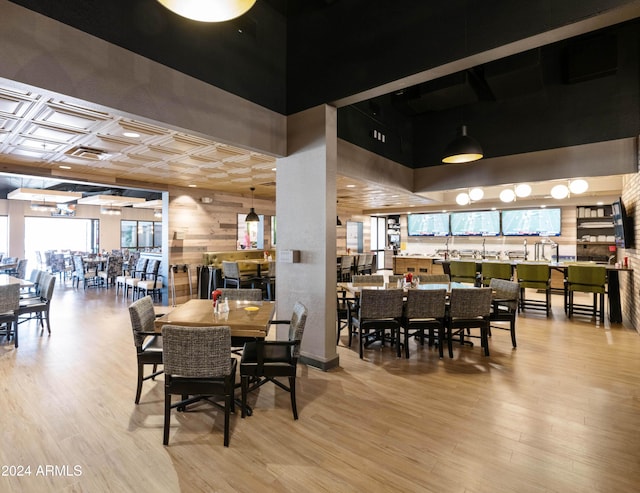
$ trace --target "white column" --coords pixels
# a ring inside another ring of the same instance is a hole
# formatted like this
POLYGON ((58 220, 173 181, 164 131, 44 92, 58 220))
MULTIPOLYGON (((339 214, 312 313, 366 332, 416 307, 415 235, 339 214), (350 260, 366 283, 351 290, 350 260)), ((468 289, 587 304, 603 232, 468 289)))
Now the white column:
MULTIPOLYGON (((336 313, 336 183, 337 151, 336 108, 328 106, 319 106, 288 117, 288 157, 277 160, 276 201, 277 233, 277 250, 300 250, 300 263, 277 263, 277 302, 278 318, 289 318, 295 301, 301 301, 309 310, 301 351, 302 361, 325 370, 337 366, 339 361, 336 349, 336 313)), ((285 328, 280 328, 279 338, 284 338, 285 328)))

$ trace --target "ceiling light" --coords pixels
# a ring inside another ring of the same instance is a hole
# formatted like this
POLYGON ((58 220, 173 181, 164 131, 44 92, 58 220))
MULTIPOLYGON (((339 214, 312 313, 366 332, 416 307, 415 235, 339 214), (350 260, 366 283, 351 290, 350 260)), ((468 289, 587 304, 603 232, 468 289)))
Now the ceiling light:
POLYGON ((501 201, 506 203, 515 201, 516 196, 515 192, 512 189, 508 188, 510 189, 505 189, 500 192, 499 197, 501 201))
POLYGON ((478 160, 483 157, 483 151, 479 143, 473 138, 468 136, 466 126, 462 125, 456 138, 446 147, 444 155, 442 159, 442 163, 466 163, 478 160))
POLYGON ((191 188, 195 188, 198 186, 195 184, 189 184, 188 187, 191 188))
POLYGON ((71 192, 55 190, 41 189, 20 188, 7 193, 7 199, 21 200, 25 200, 37 202, 64 203, 79 199, 82 197, 82 193, 78 192, 71 192))
POLYGON ((101 207, 100 212, 101 214, 110 215, 121 215, 121 209, 118 207, 108 206, 104 206, 106 207, 101 207))
POLYGON ((357 186, 353 184, 349 184, 345 186, 347 187, 345 188, 354 188, 357 186))
POLYGON ((259 222, 260 220, 259 216, 256 213, 254 209, 253 202, 254 198, 253 195, 255 190, 255 186, 250 188, 251 192, 251 198, 252 202, 251 203, 252 205, 248 214, 245 219, 245 222, 259 222))
POLYGON ((342 226, 343 224, 338 215, 337 217, 337 221, 336 225, 338 226, 342 226))
POLYGON ((456 197, 456 202, 457 204, 462 206, 467 205, 470 203, 470 199, 469 194, 465 193, 459 193, 456 197))
POLYGON ((123 136, 131 138, 139 138, 140 136, 140 134, 135 132, 129 131, 125 131, 124 133, 123 131, 123 136))
POLYGON ((479 188, 474 188, 470 190, 468 194, 470 199, 474 201, 478 201, 482 199, 484 197, 484 193, 483 189, 479 188))
POLYGON ((214 1, 208 0, 158 0, 160 4, 177 14, 190 19, 203 22, 221 22, 230 20, 240 16, 249 10, 254 4, 256 0, 218 0, 214 1))
POLYGON ((587 181, 582 179, 578 179, 576 180, 570 181, 569 186, 569 190, 574 194, 581 194, 587 191, 589 185, 587 181))
POLYGON ((58 208, 57 205, 53 205, 45 203, 46 202, 42 202, 40 203, 31 203, 30 208, 32 211, 45 212, 56 212, 58 208))
POLYGON ((563 199, 567 197, 569 193, 569 190, 567 186, 563 184, 561 184, 554 186, 551 190, 551 196, 555 199, 563 199))
POLYGON ((155 211, 154 209, 154 217, 157 218, 162 218, 162 211, 160 209, 156 209, 155 211))
POLYGON ((71 169, 71 166, 65 165, 59 165, 59 167, 60 169, 69 170, 71 169))
POLYGON ((515 195, 520 198, 524 198, 529 196, 531 194, 532 190, 531 186, 527 184, 520 184, 515 186, 515 195))

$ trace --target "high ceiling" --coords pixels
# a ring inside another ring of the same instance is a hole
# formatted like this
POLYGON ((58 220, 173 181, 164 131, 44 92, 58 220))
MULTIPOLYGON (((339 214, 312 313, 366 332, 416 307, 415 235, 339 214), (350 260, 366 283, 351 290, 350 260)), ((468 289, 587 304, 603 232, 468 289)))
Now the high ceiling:
MULTIPOLYGON (((190 22, 164 10, 155 0, 88 2, 84 0, 12 0, 17 3, 286 115, 318 104, 334 102, 338 107, 338 137, 411 168, 439 165, 439 154, 461 123, 466 123, 491 157, 638 135, 639 129, 638 24, 631 22, 601 33, 594 30, 640 16, 640 1, 590 0, 562 3, 555 0, 475 2, 453 0, 436 6, 431 2, 368 0, 259 0, 248 14, 232 22, 212 25, 190 22), (603 72, 589 63, 578 68, 593 77, 565 78, 570 61, 581 61, 583 52, 608 67, 603 72), (608 41, 589 46, 590 31, 608 41), (385 142, 372 138, 374 130, 385 133, 385 142), (599 53, 599 47, 614 45, 614 49, 599 53)), ((196 178, 202 188, 248 193, 249 186, 256 186, 256 196, 274 197, 274 158, 112 114, 34 92, 18 94, 0 86, 0 111, 7 123, 0 130, 0 152, 4 166, 14 172, 34 166, 36 171, 74 181, 100 181, 115 186, 162 190, 168 183, 189 186, 196 178), (122 133, 131 126, 140 137, 126 137, 122 133)), ((432 206, 433 198, 344 178, 338 178, 339 206, 365 210, 395 206, 432 206)))

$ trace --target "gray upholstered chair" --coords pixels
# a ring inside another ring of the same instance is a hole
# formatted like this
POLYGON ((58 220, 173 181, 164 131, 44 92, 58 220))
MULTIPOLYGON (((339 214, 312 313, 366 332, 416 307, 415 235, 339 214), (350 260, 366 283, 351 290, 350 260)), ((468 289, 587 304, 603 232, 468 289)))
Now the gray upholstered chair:
POLYGON ((231 339, 229 326, 207 327, 189 327, 165 325, 162 330, 165 377, 165 396, 163 444, 168 446, 171 408, 185 409, 190 403, 203 399, 213 404, 218 405, 212 398, 224 398, 224 447, 229 446, 229 428, 230 412, 234 411, 234 395, 237 360, 231 357, 230 347, 231 339), (190 397, 172 405, 172 398, 174 394, 190 397))
POLYGON ((26 316, 30 318, 34 316, 39 320, 41 327, 41 335, 44 331, 44 321, 46 321, 47 329, 48 333, 51 334, 50 323, 50 309, 55 285, 56 277, 47 273, 42 279, 42 285, 39 297, 21 300, 17 313, 18 317, 22 317, 26 316))
POLYGON ((455 288, 451 290, 449 314, 447 318, 447 336, 449 356, 453 358, 452 342, 454 336, 458 336, 461 345, 467 343, 472 345, 471 341, 465 341, 465 337, 480 337, 482 346, 484 349, 484 354, 489 357, 489 348, 488 339, 491 308, 492 292, 491 288, 455 288), (465 335, 465 329, 468 333, 471 329, 480 329, 480 336, 465 335))
POLYGON ((131 298, 136 299, 138 283, 142 280, 153 279, 158 273, 160 265, 160 261, 155 259, 153 260, 148 260, 144 272, 136 271, 135 275, 129 278, 125 278, 125 291, 124 296, 128 297, 129 288, 131 289, 133 294, 131 298))
POLYGON ((490 327, 489 335, 491 335, 491 329, 494 328, 510 331, 513 347, 517 347, 516 340, 516 332, 515 328, 517 315, 520 291, 520 286, 518 282, 510 281, 496 278, 492 278, 489 287, 493 290, 492 308, 490 318, 490 322, 509 322, 509 327, 504 327, 493 324, 490 327))
POLYGON ((235 289, 223 288, 219 290, 222 292, 220 299, 224 300, 225 298, 229 300, 254 301, 262 301, 262 290, 249 288, 235 289))
POLYGON ((17 311, 19 307, 20 292, 20 288, 19 284, 8 284, 0 286, 0 328, 1 326, 0 333, 4 335, 9 339, 12 337, 14 338, 14 346, 18 348, 18 334, 17 311))
POLYGON ((288 341, 270 341, 258 340, 245 343, 240 366, 240 370, 242 393, 242 417, 245 417, 247 408, 246 401, 248 393, 258 388, 267 382, 272 382, 284 390, 290 392, 291 405, 294 419, 298 419, 296 399, 296 372, 301 343, 307 318, 307 309, 301 302, 296 302, 294 306, 291 320, 276 320, 271 324, 289 324, 288 341), (277 377, 287 377, 289 382, 288 386, 277 379, 277 377), (250 379, 253 383, 249 386, 250 379))
POLYGON ((232 261, 222 261, 222 265, 223 287, 225 288, 234 286, 238 289, 245 287, 253 287, 256 281, 256 279, 250 276, 242 275, 239 268, 238 262, 232 261))
POLYGON ((154 272, 145 274, 145 279, 138 280, 134 292, 134 297, 138 297, 150 295, 159 301, 162 299, 163 277, 159 272, 160 266, 160 261, 152 261, 157 263, 154 272))
POLYGON ((380 286, 384 285, 384 275, 352 275, 352 283, 360 285, 375 285, 380 286))
POLYGON ((357 315, 352 317, 351 322, 354 329, 358 331, 359 343, 359 357, 363 358, 364 348, 375 341, 380 341, 384 344, 385 340, 389 340, 397 345, 397 356, 401 357, 400 338, 400 320, 403 314, 403 290, 397 289, 377 290, 364 288, 360 294, 357 315))
POLYGON ((123 259, 121 255, 118 256, 114 255, 110 255, 107 259, 105 270, 97 272, 97 278, 99 279, 100 285, 104 285, 107 289, 111 283, 115 286, 117 277, 122 274, 123 259))
POLYGON ((436 284, 445 283, 449 283, 450 281, 449 275, 442 273, 444 274, 420 274, 419 279, 421 284, 438 283, 436 284))
POLYGON ((148 258, 141 258, 139 252, 135 252, 129 255, 129 268, 127 274, 122 273, 116 277, 116 295, 121 287, 123 291, 123 296, 126 296, 128 292, 126 285, 126 281, 129 279, 137 278, 138 280, 143 278, 148 264, 148 258))
POLYGON ((447 289, 441 289, 425 290, 411 289, 407 293, 407 298, 401 324, 404 330, 404 338, 405 356, 409 359, 409 354, 408 341, 410 336, 418 336, 421 344, 424 345, 425 331, 428 331, 429 346, 433 343, 434 338, 437 337, 440 358, 443 358, 443 347, 445 339, 445 321, 446 301, 447 289))
POLYGON ((16 277, 20 279, 25 279, 26 277, 26 271, 28 260, 29 259, 19 259, 18 262, 14 275, 14 277, 16 277))
POLYGON ((137 356, 137 385, 135 403, 138 404, 140 399, 143 382, 149 379, 155 379, 156 376, 162 373, 162 370, 158 371, 158 365, 163 364, 162 341, 159 333, 155 332, 154 326, 155 312, 151 297, 146 296, 133 302, 129 307, 129 311, 134 340, 137 356), (151 374, 144 376, 144 365, 153 365, 153 370, 151 374))

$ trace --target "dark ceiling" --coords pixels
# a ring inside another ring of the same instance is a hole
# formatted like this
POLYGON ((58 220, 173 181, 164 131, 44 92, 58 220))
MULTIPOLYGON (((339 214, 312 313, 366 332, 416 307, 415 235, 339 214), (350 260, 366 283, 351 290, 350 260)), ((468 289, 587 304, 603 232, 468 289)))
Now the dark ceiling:
MULTIPOLYGON (((286 115, 324 103, 330 103, 422 71, 576 22, 629 2, 622 0, 583 0, 579 2, 508 0, 450 0, 438 3, 412 0, 258 0, 249 13, 231 22, 215 24, 193 22, 174 15, 152 0, 13 0, 17 3, 286 115)), ((483 146, 486 158, 634 136, 640 134, 638 66, 639 24, 633 22, 520 54, 396 92, 338 109, 338 137, 413 168, 440 165, 440 153, 462 123, 483 146), (383 134, 384 142, 373 136, 383 134)))

